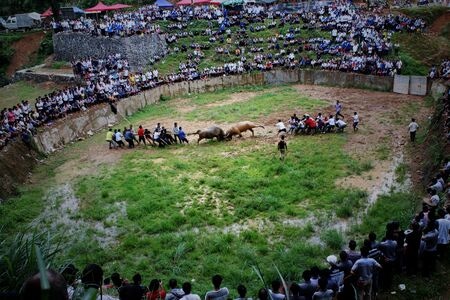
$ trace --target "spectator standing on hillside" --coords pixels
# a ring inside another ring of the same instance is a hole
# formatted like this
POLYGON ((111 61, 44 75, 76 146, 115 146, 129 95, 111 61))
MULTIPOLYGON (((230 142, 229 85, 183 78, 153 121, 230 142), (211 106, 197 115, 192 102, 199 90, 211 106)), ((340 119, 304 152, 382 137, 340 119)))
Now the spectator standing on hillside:
POLYGON ((239 297, 234 300, 252 300, 252 298, 248 298, 246 297, 247 291, 246 287, 244 285, 240 284, 239 286, 238 284, 237 291, 239 295, 239 297))
POLYGON ((287 149, 287 144, 284 139, 285 138, 284 135, 282 135, 279 142, 278 141, 278 146, 277 146, 280 153, 280 160, 284 161, 286 155, 287 149))
POLYGON ((304 281, 299 284, 299 288, 300 288, 299 292, 299 296, 302 297, 307 300, 311 300, 314 293, 317 289, 317 285, 312 283, 311 280, 311 272, 310 270, 306 270, 302 273, 302 277, 304 281))
POLYGON ((227 300, 229 294, 229 290, 225 287, 222 288, 220 287, 223 280, 222 276, 218 275, 214 275, 212 278, 212 282, 214 287, 214 290, 207 292, 205 296, 205 300, 227 300))
POLYGON ((142 281, 142 276, 138 273, 136 273, 133 277, 133 282, 132 284, 124 285, 119 291, 119 299, 122 300, 141 300, 142 298, 145 294, 147 290, 147 288, 141 285, 142 281))
POLYGON ((419 126, 416 122, 415 118, 412 118, 410 124, 409 123, 408 128, 410 135, 410 141, 414 143, 415 141, 416 135, 417 129, 418 131, 419 126))
POLYGON ((368 258, 369 250, 367 247, 361 247, 361 258, 357 260, 353 266, 351 271, 357 278, 357 282, 356 286, 358 297, 358 299, 363 300, 361 299, 366 299, 370 300, 372 292, 372 282, 373 274, 376 268, 381 268, 381 265, 375 260, 371 258, 368 258))
POLYGON ((51 269, 45 271, 49 285, 49 289, 47 292, 43 292, 41 288, 41 273, 39 272, 35 274, 31 277, 26 280, 20 290, 20 299, 26 300, 29 299, 34 299, 38 300, 42 299, 51 300, 69 300, 69 299, 66 287, 66 282, 63 276, 57 272, 51 269))
POLYGON ((282 293, 282 289, 281 282, 278 280, 273 280, 271 285, 273 289, 269 289, 269 291, 270 299, 275 300, 283 300, 286 298, 285 294, 282 293))
POLYGON ((165 299, 166 295, 166 292, 162 284, 162 281, 161 281, 157 279, 153 279, 150 283, 148 289, 149 290, 146 296, 146 299, 149 300, 154 300, 165 299))
POLYGON ((325 278, 320 278, 318 282, 319 284, 318 292, 317 290, 313 295, 312 299, 315 300, 332 300, 333 298, 334 293, 333 290, 327 288, 328 280, 325 278))
POLYGON ((200 295, 195 294, 191 294, 192 286, 190 282, 186 282, 184 283, 183 283, 182 287, 184 294, 184 296, 179 300, 201 300, 199 296, 200 295))
POLYGON ((423 276, 428 276, 434 271, 435 267, 438 239, 438 231, 436 228, 436 223, 430 220, 427 225, 423 232, 422 240, 425 242, 425 247, 423 251, 423 276))
POLYGON ((169 286, 170 290, 166 295, 166 296, 165 300, 177 300, 181 299, 184 295, 184 291, 180 288, 178 288, 177 281, 176 279, 170 279, 169 282, 169 286))

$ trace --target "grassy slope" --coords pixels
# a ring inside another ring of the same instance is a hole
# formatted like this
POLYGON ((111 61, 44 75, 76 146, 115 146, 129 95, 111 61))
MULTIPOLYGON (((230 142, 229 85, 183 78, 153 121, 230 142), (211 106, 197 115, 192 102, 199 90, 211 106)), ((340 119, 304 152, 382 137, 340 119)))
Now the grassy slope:
POLYGON ((6 107, 7 108, 11 107, 23 100, 29 100, 30 104, 34 105, 35 101, 38 96, 42 96, 53 91, 55 89, 43 85, 24 81, 20 81, 6 86, 0 89, 0 110, 6 107))
MULTIPOLYGON (((431 66, 440 64, 441 61, 447 58, 450 54, 450 41, 445 27, 441 35, 434 35, 418 33, 398 33, 394 34, 393 41, 400 44, 399 56, 405 64, 401 74, 410 75, 427 75, 431 66)), ((444 7, 434 6, 436 7, 411 8, 398 10, 402 13, 408 16, 416 18, 422 18, 429 27, 436 19, 447 11, 449 10, 444 7)))

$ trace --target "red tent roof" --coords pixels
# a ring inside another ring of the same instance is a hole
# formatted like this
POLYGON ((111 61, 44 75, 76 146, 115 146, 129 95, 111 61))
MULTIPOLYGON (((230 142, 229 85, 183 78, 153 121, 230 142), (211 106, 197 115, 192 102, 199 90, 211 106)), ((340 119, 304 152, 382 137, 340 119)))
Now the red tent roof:
POLYGON ((42 15, 40 16, 45 18, 53 15, 52 9, 50 8, 48 8, 45 12, 41 14, 42 15))
POLYGON ((113 8, 110 7, 112 6, 108 6, 104 4, 100 1, 98 4, 93 7, 84 10, 87 12, 100 12, 112 10, 116 10, 113 8))
POLYGON ((117 3, 119 4, 116 4, 109 6, 110 8, 115 10, 120 9, 128 8, 132 7, 132 6, 124 4, 117 3))
POLYGON ((175 4, 179 6, 184 5, 205 5, 210 4, 211 0, 182 0, 178 2, 175 4))

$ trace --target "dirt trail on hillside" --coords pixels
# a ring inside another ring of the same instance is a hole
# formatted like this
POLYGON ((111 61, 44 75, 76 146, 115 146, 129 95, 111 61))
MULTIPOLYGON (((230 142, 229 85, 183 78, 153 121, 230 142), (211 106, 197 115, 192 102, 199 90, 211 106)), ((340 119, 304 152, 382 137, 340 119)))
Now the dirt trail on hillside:
POLYGON ((37 32, 31 33, 25 36, 20 40, 13 43, 12 47, 14 50, 14 54, 8 67, 5 73, 9 76, 13 76, 14 72, 22 68, 26 64, 30 61, 30 57, 37 52, 42 41, 45 35, 45 33, 41 31, 37 32))
POLYGON ((429 31, 436 34, 440 34, 441 32, 448 23, 450 23, 450 12, 447 11, 447 12, 442 15, 437 19, 433 22, 433 24, 429 27, 429 31))

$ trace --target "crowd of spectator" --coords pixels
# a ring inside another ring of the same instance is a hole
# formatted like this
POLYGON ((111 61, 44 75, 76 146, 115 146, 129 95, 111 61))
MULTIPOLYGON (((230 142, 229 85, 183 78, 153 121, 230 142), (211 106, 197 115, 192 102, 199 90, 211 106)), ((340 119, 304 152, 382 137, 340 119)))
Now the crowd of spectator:
MULTIPOLYGON (((74 74, 82 79, 82 84, 53 92, 37 98, 34 108, 25 100, 10 108, 2 110, 0 129, 0 147, 19 137, 28 144, 37 127, 48 124, 71 113, 86 110, 89 106, 114 99, 121 99, 161 84, 257 71, 271 70, 275 68, 314 68, 390 76, 401 71, 402 61, 382 58, 389 54, 395 54, 399 47, 390 40, 394 31, 407 31, 412 32, 423 29, 425 24, 422 20, 396 15, 384 15, 360 9, 345 0, 326 7, 316 5, 310 10, 301 9, 293 13, 277 9, 273 6, 247 5, 237 15, 213 6, 179 7, 167 10, 160 9, 155 6, 145 6, 133 12, 117 12, 97 20, 86 18, 53 22, 54 31, 77 31, 94 35, 124 36, 146 33, 164 33, 156 21, 166 20, 167 26, 166 37, 171 53, 186 52, 186 60, 179 63, 178 70, 163 76, 155 69, 132 71, 126 59, 114 53, 104 58, 85 58, 72 62, 74 74), (214 49, 218 58, 225 62, 200 68, 207 49, 214 49), (267 37, 252 37, 253 33, 271 28, 284 28, 286 32, 267 37), (329 37, 302 38, 301 33, 311 28, 320 29, 329 37), (207 36, 208 42, 194 42, 188 45, 176 42, 182 37, 207 36), (210 25, 201 30, 190 30, 193 20, 206 20, 210 25), (307 51, 313 51, 315 55, 308 55, 307 51), (270 22, 262 23, 266 18, 270 22)), ((449 64, 446 60, 438 70, 429 72, 444 77, 448 76, 449 64)))
POLYGON ((429 77, 432 79, 442 78, 447 80, 448 79, 450 78, 450 61, 449 59, 445 59, 439 66, 434 66, 430 69, 429 73, 429 77))

